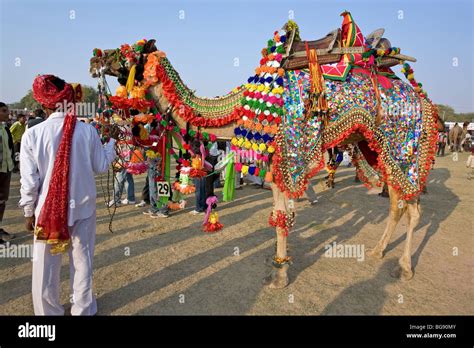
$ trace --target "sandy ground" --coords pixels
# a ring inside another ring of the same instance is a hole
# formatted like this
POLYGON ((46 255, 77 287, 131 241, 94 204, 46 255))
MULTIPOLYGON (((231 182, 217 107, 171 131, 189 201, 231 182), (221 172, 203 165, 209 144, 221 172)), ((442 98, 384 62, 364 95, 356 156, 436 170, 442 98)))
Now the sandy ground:
MULTIPOLYGON (((474 206, 473 181, 467 181, 465 163, 468 154, 460 154, 458 163, 449 156, 438 159, 429 179, 428 194, 422 196, 422 219, 414 235, 413 252, 414 278, 408 282, 401 282, 390 277, 389 273, 402 253, 407 225, 405 216, 393 236, 383 260, 326 257, 324 246, 333 242, 359 245, 369 248, 375 245, 384 229, 388 212, 388 199, 377 196, 380 189, 368 191, 363 185, 354 183, 354 168, 344 168, 338 173, 335 190, 328 190, 322 186, 322 172, 311 182, 319 195, 319 204, 311 207, 307 201, 297 203, 297 224, 289 236, 290 252, 294 262, 289 271, 290 285, 281 291, 262 288, 262 279, 271 269, 263 263, 266 258, 274 254, 274 230, 269 227, 267 220, 272 207, 271 192, 249 186, 236 192, 237 200, 229 203, 220 203, 218 209, 224 228, 221 232, 212 235, 201 232, 201 216, 191 216, 193 197, 188 198, 188 208, 165 219, 152 219, 142 214, 143 209, 128 206, 117 209, 113 225, 114 234, 108 231, 109 218, 99 184, 94 281, 100 315, 187 314, 386 314, 390 315, 443 314, 474 314, 473 271, 474 267, 472 223, 474 206)), ((0 258, 0 314, 15 315, 33 314, 31 295, 31 261, 27 258, 0 258)), ((12 190, 4 221, 4 229, 16 234, 13 244, 31 243, 32 237, 24 229, 20 210, 16 207, 19 197, 19 179, 16 175, 12 182, 12 190)), ((65 255, 61 274, 62 300, 67 304, 69 291, 68 259, 65 255)), ((142 175, 136 178, 136 191, 141 191, 144 179, 142 175)))

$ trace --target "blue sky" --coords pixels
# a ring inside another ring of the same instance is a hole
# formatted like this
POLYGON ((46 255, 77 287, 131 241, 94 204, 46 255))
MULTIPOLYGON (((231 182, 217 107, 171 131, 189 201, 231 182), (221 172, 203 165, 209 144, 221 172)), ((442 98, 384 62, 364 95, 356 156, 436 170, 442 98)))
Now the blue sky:
MULTIPOLYGON (((141 38, 156 39, 158 48, 164 51, 189 87, 197 90, 197 94, 208 97, 224 94, 245 81, 258 64, 261 49, 272 36, 274 30, 279 29, 293 14, 304 39, 315 39, 340 26, 342 18, 338 15, 345 9, 349 10, 365 35, 378 28, 384 27, 386 37, 405 54, 416 57, 419 62, 412 64, 416 79, 421 82, 434 102, 451 105, 459 112, 474 112, 473 0, 391 1, 339 1, 335 0, 313 1, 294 0, 254 1, 241 0, 225 1, 212 0, 176 1, 87 0, 83 1, 63 0, 0 0, 0 35, 1 39, 0 66, 0 99, 8 103, 18 101, 30 88, 35 75, 39 73, 53 73, 69 81, 95 86, 97 82, 88 75, 89 61, 94 47, 115 48, 124 43, 133 43, 141 38), (239 65, 234 66, 237 57, 239 65)), ((111 76, 108 83, 117 86, 111 76)))

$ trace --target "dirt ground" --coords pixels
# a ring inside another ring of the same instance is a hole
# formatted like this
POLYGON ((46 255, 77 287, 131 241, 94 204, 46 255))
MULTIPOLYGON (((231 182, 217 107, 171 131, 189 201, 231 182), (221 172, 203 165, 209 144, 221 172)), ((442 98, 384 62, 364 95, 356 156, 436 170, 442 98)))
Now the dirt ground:
MULTIPOLYGON (((467 181, 465 163, 468 154, 462 153, 456 163, 450 156, 439 158, 429 178, 428 193, 422 196, 422 219, 414 235, 412 255, 415 275, 410 282, 400 282, 389 275, 402 253, 407 225, 405 216, 394 233, 383 260, 325 257, 325 245, 333 243, 362 245, 367 249, 374 246, 382 234, 387 219, 389 200, 376 195, 381 189, 368 190, 361 184, 354 183, 354 168, 342 168, 337 175, 335 189, 330 190, 323 187, 321 173, 311 181, 319 197, 319 203, 312 207, 306 200, 297 203, 297 223, 289 237, 289 253, 294 258, 289 270, 290 286, 281 290, 270 290, 262 287, 262 279, 271 270, 264 262, 274 251, 274 230, 267 223, 272 205, 271 192, 248 185, 236 192, 237 200, 229 203, 219 203, 218 210, 224 229, 217 234, 206 234, 201 231, 202 216, 192 216, 188 213, 193 207, 193 196, 188 197, 188 208, 165 219, 152 219, 142 214, 143 209, 129 206, 116 209, 113 234, 108 230, 109 218, 100 187, 98 187, 97 236, 94 265, 94 284, 100 315, 189 314, 290 314, 294 315, 369 314, 401 315, 474 314, 474 268, 472 223, 474 207, 473 181, 467 181)), ((33 315, 31 295, 31 263, 29 258, 0 258, 0 315, 33 315)), ((12 189, 3 225, 6 230, 17 234, 12 244, 31 243, 32 235, 24 231, 21 212, 16 206, 19 199, 19 178, 17 174, 12 180, 12 189)), ((62 270, 62 300, 67 304, 69 294, 68 259, 65 255, 62 270)), ((144 177, 136 177, 137 196, 143 185, 144 177)))

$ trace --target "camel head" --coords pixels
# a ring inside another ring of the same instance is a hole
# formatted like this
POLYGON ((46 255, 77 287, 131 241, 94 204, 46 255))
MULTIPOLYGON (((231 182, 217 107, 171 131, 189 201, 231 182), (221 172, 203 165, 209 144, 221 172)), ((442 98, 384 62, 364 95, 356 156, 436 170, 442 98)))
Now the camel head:
POLYGON ((115 49, 105 49, 107 50, 94 49, 94 55, 90 60, 90 75, 95 78, 99 77, 102 70, 104 74, 117 77, 120 84, 125 84, 131 67, 132 65, 136 65, 136 75, 139 80, 143 75, 143 66, 146 61, 146 56, 152 52, 157 51, 155 44, 156 40, 152 39, 153 40, 141 40, 132 46, 128 45, 123 45, 119 48, 115 49))

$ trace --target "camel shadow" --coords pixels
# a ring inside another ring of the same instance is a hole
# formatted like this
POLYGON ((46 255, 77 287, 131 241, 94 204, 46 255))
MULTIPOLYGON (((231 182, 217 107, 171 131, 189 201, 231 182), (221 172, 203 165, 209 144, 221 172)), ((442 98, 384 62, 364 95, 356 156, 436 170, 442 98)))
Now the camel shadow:
POLYGON ((389 275, 390 270, 397 264, 397 260, 393 258, 385 261, 379 269, 374 277, 368 280, 362 281, 350 286, 345 289, 333 300, 326 306, 320 314, 323 315, 375 315, 380 314, 388 297, 388 294, 385 289, 388 284, 395 283, 397 280, 389 275))
MULTIPOLYGON (((120 308, 120 302, 125 303, 129 298, 145 297, 151 293, 167 288, 171 284, 182 284, 183 288, 174 290, 164 298, 147 305, 135 312, 140 315, 161 314, 167 315, 174 314, 218 315, 241 314, 246 314, 254 304, 257 296, 263 291, 262 278, 269 271, 264 262, 266 255, 273 255, 274 249, 273 243, 267 246, 262 244, 274 240, 274 228, 261 229, 248 235, 169 266, 149 276, 138 280, 121 288, 103 295, 98 300, 101 305, 101 314, 109 314, 120 308), (232 249, 237 245, 242 250, 257 249, 253 253, 239 258, 222 266, 218 266, 226 259, 232 258, 232 249), (204 272, 210 268, 214 270, 195 281, 190 280, 194 274, 204 272), (187 282, 191 282, 191 286, 184 286, 187 282)), ((320 242, 324 241, 326 237, 338 233, 326 228, 320 242)), ((331 211, 334 216, 339 211, 340 215, 346 214, 337 209, 337 204, 333 203, 331 211)), ((382 215, 371 214, 370 221, 377 221, 382 215)), ((361 223, 354 219, 348 225, 355 226, 361 223)), ((298 227, 296 233, 303 231, 306 227, 298 227)), ((314 260, 302 265, 307 268, 314 260)), ((352 180, 348 178, 347 185, 352 180)), ((335 191, 329 191, 331 195, 335 191)))
MULTIPOLYGON (((354 237, 363 230, 366 224, 379 224, 388 216, 389 200, 375 195, 364 195, 362 191, 367 189, 361 187, 355 187, 351 189, 357 194, 357 200, 352 199, 351 202, 356 202, 354 209, 350 206, 333 208, 329 202, 324 202, 324 192, 320 196, 321 205, 317 204, 313 216, 320 224, 310 220, 309 208, 304 209, 298 216, 298 224, 302 223, 307 228, 303 229, 299 228, 289 235, 289 253, 294 257, 294 264, 289 269, 290 283, 295 281, 301 272, 310 267, 325 253, 324 245, 329 241, 339 244, 354 237), (352 214, 351 218, 341 225, 334 227, 324 228, 324 224, 337 221, 347 214, 352 214), (319 231, 308 238, 301 235, 306 231, 319 227, 319 231)), ((420 223, 415 230, 415 234, 423 228, 429 226, 420 244, 412 252, 412 266, 415 271, 423 251, 431 237, 439 230, 440 224, 448 218, 461 200, 446 186, 446 182, 450 176, 449 171, 443 167, 432 171, 428 194, 422 196, 422 217, 420 223), (432 208, 430 202, 441 201, 445 203, 443 209, 432 208)), ((340 296, 339 302, 345 301, 344 313, 335 309, 336 303, 331 306, 327 306, 323 314, 344 314, 357 313, 372 314, 379 313, 381 308, 380 301, 367 301, 366 291, 345 291, 340 296), (345 296, 349 296, 348 300, 341 300, 345 296), (363 307, 359 306, 358 303, 366 303, 363 307), (353 303, 354 309, 347 305, 353 303)), ((383 282, 390 283, 396 280, 389 275, 390 271, 388 264, 395 268, 396 262, 389 261, 384 263, 374 279, 374 283, 380 283, 380 287, 384 286, 383 282)), ((390 255, 392 251, 406 239, 405 230, 399 237, 390 243, 386 250, 385 255, 400 257, 402 255, 390 255)), ((345 192, 344 186, 348 183, 343 179, 337 192, 331 197, 333 190, 325 191, 330 193, 325 196, 331 201, 338 201, 340 192, 345 192)), ((361 289, 372 283, 368 280, 355 290, 361 289)), ((376 240, 381 237, 385 224, 380 228, 380 235, 377 235, 376 240)), ((398 229, 407 227, 401 227, 399 222, 398 229)))
MULTIPOLYGON (((244 236, 233 239, 221 245, 172 264, 154 273, 100 296, 97 300, 100 305, 100 314, 109 314, 120 308, 131 300, 144 297, 151 293, 168 287, 172 284, 181 283, 184 279, 192 278, 201 273, 211 273, 212 275, 204 277, 188 289, 176 290, 169 296, 167 304, 154 303, 140 310, 136 314, 189 314, 206 313, 221 314, 230 313, 225 310, 231 299, 241 304, 246 303, 245 308, 251 305, 261 288, 261 278, 258 273, 265 271, 262 259, 263 251, 257 251, 249 256, 241 257, 234 254, 236 246, 243 253, 265 243, 272 241, 273 237, 272 229, 268 228, 263 230, 258 230, 244 236), (226 277, 234 278, 243 272, 246 268, 246 277, 241 277, 238 282, 233 281, 234 288, 227 287, 226 277), (179 294, 185 294, 187 299, 182 307, 179 298, 179 294), (215 271, 217 263, 224 263, 220 270, 215 271), (221 279, 215 281, 215 276, 221 279), (216 296, 206 296, 212 293, 216 296)), ((273 249, 273 244, 265 249, 273 249)))
MULTIPOLYGON (((109 266, 117 262, 122 261, 128 257, 124 253, 124 246, 128 247, 136 255, 147 253, 157 248, 161 248, 181 242, 196 236, 196 232, 201 233, 202 222, 198 221, 184 228, 171 231, 167 233, 154 234, 149 237, 133 242, 128 241, 102 252, 94 254, 94 270, 96 271, 101 268, 109 266)), ((6 281, 0 284, 3 288, 14 289, 0 299, 0 304, 6 303, 16 297, 24 295, 31 291, 31 274, 25 276, 6 281)), ((256 204, 253 207, 230 214, 222 216, 222 221, 225 225, 227 219, 232 220, 234 215, 238 215, 243 214, 244 216, 256 210, 265 209, 270 207, 271 203, 256 204)), ((69 265, 65 265, 61 267, 61 282, 69 278, 69 265)), ((142 227, 143 225, 138 226, 134 225, 122 230, 121 233, 125 233, 130 232, 142 227)), ((112 237, 110 233, 106 236, 106 240, 112 237)), ((274 237, 270 232, 269 238, 274 237)), ((203 239, 207 235, 202 235, 203 239)))

